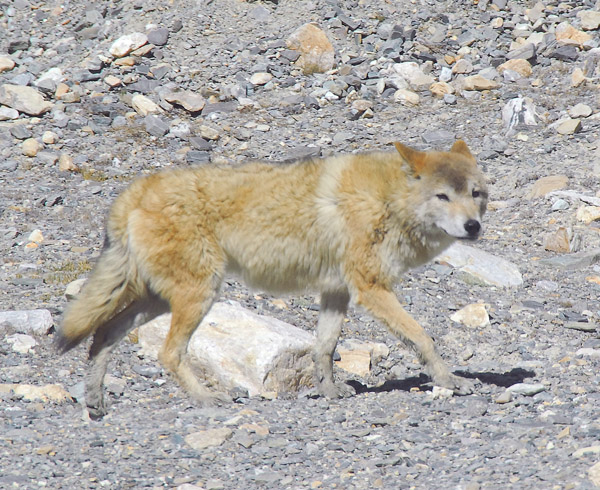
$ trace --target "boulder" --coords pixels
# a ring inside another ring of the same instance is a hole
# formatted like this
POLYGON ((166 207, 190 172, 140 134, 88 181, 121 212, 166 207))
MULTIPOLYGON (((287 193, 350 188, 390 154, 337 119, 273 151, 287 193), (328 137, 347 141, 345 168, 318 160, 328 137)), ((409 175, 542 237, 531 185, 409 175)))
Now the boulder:
MULTIPOLYGON (((310 333, 276 319, 251 312, 234 301, 215 303, 191 338, 188 349, 191 365, 199 377, 213 383, 226 390, 238 387, 246 389, 251 396, 267 392, 284 392, 295 391, 304 386, 312 386, 313 374, 313 365, 311 354, 314 338, 310 333)), ((141 326, 138 335, 143 354, 156 359, 170 326, 171 314, 165 314, 141 326)))
POLYGON ((332 69, 334 65, 334 58, 335 52, 333 46, 324 32, 314 24, 308 23, 299 28, 290 35, 286 42, 289 48, 301 53, 295 64, 300 67, 305 74, 319 73, 323 73, 332 69))
POLYGON ((340 360, 336 361, 336 365, 345 371, 362 376, 366 376, 370 372, 371 368, 381 360, 389 355, 389 349, 384 343, 366 342, 355 339, 347 339, 338 345, 337 351, 340 356, 340 360))
POLYGON ((514 264, 506 260, 483 251, 460 243, 455 243, 436 258, 436 262, 446 263, 462 272, 466 281, 490 286, 505 287, 511 287, 520 286, 523 282, 522 275, 514 264))
POLYGON ((480 303, 476 303, 467 305, 451 315, 450 319, 456 323, 460 323, 471 328, 484 328, 490 325, 490 319, 485 305, 480 303))
POLYGON ((32 116, 38 116, 50 110, 53 106, 53 104, 45 100, 39 91, 32 87, 19 85, 3 84, 0 88, 0 104, 5 105, 25 114, 32 116))
POLYGON ((43 309, 38 309, 36 310, 4 311, 0 311, 0 324, 7 323, 16 331, 20 333, 30 333, 40 335, 46 335, 54 323, 50 311, 43 309))
POLYGON ((135 50, 146 44, 148 41, 146 34, 136 32, 131 34, 125 35, 117 39, 111 46, 109 50, 110 53, 113 57, 118 58, 125 56, 135 50))

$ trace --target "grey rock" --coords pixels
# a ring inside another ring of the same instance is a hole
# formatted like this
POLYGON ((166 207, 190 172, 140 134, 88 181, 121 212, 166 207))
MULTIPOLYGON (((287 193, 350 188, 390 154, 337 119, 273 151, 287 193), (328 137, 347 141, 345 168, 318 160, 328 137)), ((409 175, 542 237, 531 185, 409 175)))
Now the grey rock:
POLYGON ((197 112, 202 111, 206 104, 206 102, 203 96, 197 93, 187 90, 179 90, 175 91, 169 91, 163 92, 162 96, 167 102, 180 105, 190 112, 197 112))
POLYGON ((285 156, 283 162, 289 162, 307 159, 319 157, 321 154, 321 148, 319 147, 303 146, 305 147, 297 147, 288 151, 285 156))
POLYGON ((439 78, 439 80, 445 82, 449 82, 452 78, 452 71, 450 68, 446 67, 442 67, 441 72, 439 78))
POLYGON ((465 31, 458 36, 457 41, 460 46, 469 46, 474 43, 477 39, 477 35, 473 31, 469 30, 465 31))
POLYGON ((494 256, 482 250, 459 243, 455 243, 435 259, 439 261, 445 262, 458 269, 465 274, 473 281, 486 285, 504 287, 513 287, 520 286, 523 282, 523 278, 517 267, 512 263, 502 258, 494 256))
POLYGON ((98 38, 100 33, 100 26, 95 25, 88 27, 84 28, 77 32, 77 37, 82 40, 92 40, 98 38))
POLYGON ((355 139, 355 135, 352 133, 344 131, 340 131, 340 132, 335 133, 333 137, 333 141, 335 144, 339 144, 344 142, 351 141, 355 139))
POLYGON ((197 150, 208 151, 212 150, 213 148, 212 144, 207 140, 203 138, 198 136, 193 136, 195 137, 191 137, 189 141, 192 146, 197 150))
POLYGON ((98 72, 93 73, 86 69, 81 70, 77 70, 73 72, 72 77, 74 81, 80 83, 85 82, 96 81, 101 79, 101 74, 98 72))
POLYGON ((515 82, 523 78, 519 73, 513 70, 507 69, 502 73, 502 74, 504 81, 509 82, 515 82))
POLYGON ((457 102, 457 97, 453 94, 444 94, 443 99, 444 102, 449 105, 455 105, 457 102))
POLYGON ((127 120, 124 116, 116 116, 113 120, 111 124, 112 128, 120 128, 125 127, 129 124, 127 120))
POLYGON ((156 79, 162 79, 171 71, 170 67, 167 64, 163 64, 158 66, 152 67, 152 73, 156 79))
POLYGON ((434 146, 448 143, 452 142, 456 139, 454 133, 446 130, 436 130, 432 131, 426 131, 420 136, 424 143, 434 146))
POLYGON ((556 211, 568 209, 570 207, 569 202, 563 199, 557 199, 553 204, 551 208, 553 210, 551 211, 556 211))
POLYGON ((298 51, 289 49, 285 49, 280 51, 280 55, 288 61, 292 63, 296 61, 300 57, 300 53, 298 51))
POLYGON ((0 172, 11 172, 17 169, 18 165, 17 161, 11 159, 7 159, 9 160, 0 161, 0 172))
POLYGON ((180 19, 176 19, 173 23, 171 29, 172 32, 175 33, 179 32, 183 27, 183 21, 180 19))
POLYGON ((162 119, 158 116, 153 115, 149 115, 144 118, 144 123, 146 131, 152 135, 158 137, 162 137, 168 132, 169 128, 169 124, 162 119))
POLYGON ((153 92, 160 84, 160 80, 140 79, 140 80, 129 85, 128 89, 132 91, 139 92, 145 94, 153 92))
POLYGON ((542 384, 518 383, 508 387, 508 391, 515 394, 519 394, 527 396, 532 396, 542 392, 546 390, 546 387, 542 384))
POLYGON ((339 13, 337 17, 341 22, 344 25, 350 30, 353 31, 357 29, 361 26, 361 22, 353 19, 350 17, 344 14, 339 13))
POLYGON ((50 329, 54 324, 54 322, 50 311, 43 309, 39 309, 37 310, 5 311, 0 311, 0 324, 7 323, 18 332, 23 334, 32 333, 38 335, 46 335, 50 329))
POLYGON ((584 269, 600 261, 600 248, 588 251, 582 252, 575 254, 561 255, 555 257, 540 259, 539 264, 552 267, 557 267, 561 269, 572 271, 584 269))
POLYGON ((492 150, 484 150, 478 154, 477 158, 481 160, 488 160, 496 158, 499 156, 497 151, 492 150))
POLYGON ((24 140, 32 137, 33 135, 32 131, 23 125, 15 125, 10 128, 10 131, 11 135, 20 140, 24 140))
POLYGON ((52 151, 43 150, 37 153, 36 158, 41 164, 46 165, 50 165, 48 166, 54 165, 58 162, 59 156, 58 154, 52 151))
POLYGON ((104 61, 98 57, 94 57, 86 62, 86 69, 91 72, 94 73, 100 72, 103 69, 104 65, 104 61))
POLYGON ((579 103, 569 109, 569 115, 573 118, 589 117, 592 113, 591 107, 586 104, 579 103))
POLYGON ((24 72, 26 73, 22 73, 12 76, 10 79, 10 83, 16 85, 27 86, 32 84, 35 78, 33 74, 28 72, 24 72))
POLYGON ((50 110, 53 106, 53 104, 44 100, 43 96, 34 88, 26 86, 4 84, 0 86, 0 103, 29 115, 36 116, 40 115, 50 110))
POLYGON ((159 28, 153 29, 147 32, 148 42, 155 45, 160 46, 166 45, 168 41, 169 37, 169 29, 163 27, 159 28))
POLYGON ((507 53, 506 58, 509 59, 525 59, 529 61, 534 59, 536 56, 536 47, 532 42, 518 48, 507 53))
POLYGON ((18 119, 19 115, 18 111, 14 109, 7 107, 3 106, 1 107, 0 108, 0 121, 13 120, 18 119))
POLYGON ((547 56, 550 58, 556 59, 562 61, 574 61, 578 59, 579 55, 576 47, 571 45, 565 45, 557 48, 550 52, 547 56))
POLYGON ((191 150, 186 153, 186 161, 190 164, 199 164, 206 163, 210 162, 210 151, 191 150))
POLYGON ((268 9, 263 6, 259 5, 251 10, 249 13, 249 16, 257 21, 262 22, 268 22, 271 18, 271 13, 268 9))
POLYGON ((190 125, 186 122, 179 122, 181 123, 171 125, 169 132, 169 137, 175 137, 183 139, 187 138, 190 134, 190 125))
POLYGON ((202 115, 207 115, 213 113, 227 113, 234 112, 238 106, 238 102, 218 102, 216 103, 207 103, 204 107, 202 111, 202 115))
POLYGON ((568 322, 564 324, 565 328, 575 330, 587 332, 596 332, 597 330, 597 325, 593 323, 585 322, 568 322))
POLYGON ((30 40, 27 38, 20 38, 22 39, 17 39, 10 41, 9 41, 8 45, 7 50, 9 54, 15 53, 17 51, 21 51, 26 50, 29 48, 30 44, 30 40))

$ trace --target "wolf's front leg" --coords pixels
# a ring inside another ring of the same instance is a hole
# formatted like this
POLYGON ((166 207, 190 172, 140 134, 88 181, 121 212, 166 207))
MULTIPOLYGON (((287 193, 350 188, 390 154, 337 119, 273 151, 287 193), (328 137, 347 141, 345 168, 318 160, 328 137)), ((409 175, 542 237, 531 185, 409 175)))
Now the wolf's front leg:
POLYGON ((437 352, 432 339, 424 330, 402 307, 393 293, 382 287, 370 285, 359 290, 357 303, 364 307, 376 318, 384 323, 390 331, 414 348, 431 377, 435 385, 451 389, 457 394, 465 395, 473 392, 473 384, 471 380, 451 374, 446 364, 437 352))
POLYGON ((320 394, 328 398, 339 398, 352 392, 352 388, 346 385, 335 385, 333 375, 333 356, 349 301, 349 293, 345 290, 333 292, 322 292, 321 298, 320 313, 317 328, 317 336, 313 353, 313 358, 315 366, 315 383, 320 394))

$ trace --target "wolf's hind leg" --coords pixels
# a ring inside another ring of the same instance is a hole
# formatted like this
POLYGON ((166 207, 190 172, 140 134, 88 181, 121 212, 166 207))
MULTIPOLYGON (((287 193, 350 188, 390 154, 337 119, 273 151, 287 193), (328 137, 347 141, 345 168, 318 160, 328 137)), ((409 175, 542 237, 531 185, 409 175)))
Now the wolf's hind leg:
POLYGON ((323 292, 321 296, 320 312, 317 327, 317 336, 313 353, 313 359, 315 367, 315 381, 320 395, 330 398, 337 398, 353 392, 352 388, 346 385, 335 385, 333 375, 333 356, 341 330, 349 301, 349 295, 347 290, 332 292, 323 292))
POLYGON ((85 382, 85 395, 87 408, 91 418, 98 419, 107 413, 103 394, 103 384, 108 364, 110 353, 116 344, 130 331, 136 326, 144 323, 163 313, 168 312, 168 304, 159 298, 152 296, 152 297, 136 300, 99 328, 94 335, 90 352, 91 366, 85 382))

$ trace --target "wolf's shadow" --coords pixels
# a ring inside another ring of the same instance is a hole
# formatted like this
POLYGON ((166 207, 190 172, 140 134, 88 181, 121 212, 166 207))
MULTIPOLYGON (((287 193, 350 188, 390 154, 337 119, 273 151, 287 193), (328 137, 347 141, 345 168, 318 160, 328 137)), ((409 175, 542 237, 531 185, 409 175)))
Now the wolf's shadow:
MULTIPOLYGON (((389 380, 379 386, 369 387, 355 380, 350 380, 345 383, 353 387, 357 394, 368 392, 378 393, 379 392, 388 392, 397 390, 406 391, 417 388, 421 391, 429 391, 432 389, 431 380, 425 373, 418 376, 395 380, 389 380)), ((506 373, 478 372, 455 371, 455 374, 467 378, 478 379, 481 383, 490 384, 502 387, 508 387, 514 384, 523 382, 526 378, 535 377, 535 372, 519 368, 514 368, 506 373)))

